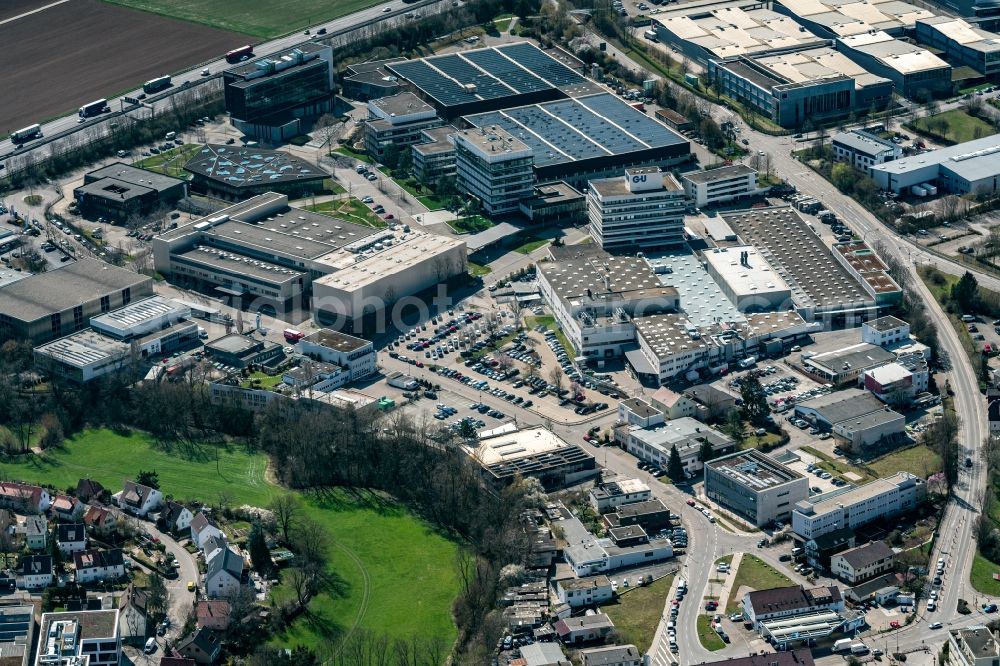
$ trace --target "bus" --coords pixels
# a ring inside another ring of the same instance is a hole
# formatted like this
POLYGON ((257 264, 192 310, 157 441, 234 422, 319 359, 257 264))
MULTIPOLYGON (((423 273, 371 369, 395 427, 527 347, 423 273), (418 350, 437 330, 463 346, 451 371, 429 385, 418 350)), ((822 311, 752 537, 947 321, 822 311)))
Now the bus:
POLYGON ((102 98, 80 107, 79 112, 80 119, 83 119, 99 115, 110 111, 107 100, 102 98))
POLYGON ((293 329, 286 329, 283 331, 284 337, 288 343, 295 343, 304 338, 306 333, 293 329))
POLYGON ((171 85, 171 76, 165 75, 145 82, 142 87, 145 93, 150 94, 163 90, 171 85))
POLYGON ((253 55, 253 48, 250 44, 233 50, 226 53, 225 56, 226 61, 230 63, 236 63, 246 59, 253 55))
POLYGON ((34 124, 30 126, 13 132, 10 136, 12 143, 18 144, 42 137, 43 136, 41 126, 38 124, 34 124))

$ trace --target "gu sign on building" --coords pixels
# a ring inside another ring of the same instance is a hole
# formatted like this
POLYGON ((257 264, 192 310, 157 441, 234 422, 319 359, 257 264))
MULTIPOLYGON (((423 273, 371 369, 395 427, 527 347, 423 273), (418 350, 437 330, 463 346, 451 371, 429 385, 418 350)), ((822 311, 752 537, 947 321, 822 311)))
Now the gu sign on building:
POLYGON ((663 177, 660 171, 659 167, 645 167, 641 168, 625 169, 625 176, 628 188, 630 192, 638 192, 663 189, 663 177))

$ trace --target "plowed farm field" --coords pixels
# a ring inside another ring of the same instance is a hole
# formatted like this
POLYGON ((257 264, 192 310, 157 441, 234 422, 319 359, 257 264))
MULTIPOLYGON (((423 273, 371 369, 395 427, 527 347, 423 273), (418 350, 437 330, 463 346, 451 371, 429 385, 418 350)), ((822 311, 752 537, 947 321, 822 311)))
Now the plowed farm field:
POLYGON ((146 80, 184 70, 219 56, 250 41, 244 35, 90 0, 6 0, 0 4, 0 42, 4 47, 6 65, 0 71, 0 134, 72 112, 85 103, 137 88, 146 80))

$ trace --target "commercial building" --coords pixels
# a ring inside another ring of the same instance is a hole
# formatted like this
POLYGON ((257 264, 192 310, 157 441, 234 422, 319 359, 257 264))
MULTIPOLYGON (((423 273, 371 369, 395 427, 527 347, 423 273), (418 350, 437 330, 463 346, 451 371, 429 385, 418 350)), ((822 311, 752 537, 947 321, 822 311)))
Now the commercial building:
MULTIPOLYGON (((865 371, 894 361, 896 357, 893 353, 879 346, 861 342, 846 347, 817 354, 803 360, 803 366, 809 372, 825 383, 830 383, 836 386, 846 385, 855 386, 859 385, 865 371)), ((851 394, 839 393, 827 396, 816 399, 822 404, 826 400, 838 401, 851 394)))
POLYGON ((38 648, 35 666, 44 666, 57 663, 63 666, 117 666, 121 657, 121 639, 119 633, 119 610, 84 610, 72 612, 51 612, 42 614, 40 622, 38 648))
POLYGON ((757 628, 763 622, 780 618, 789 618, 824 611, 843 611, 844 602, 838 586, 822 586, 808 589, 800 585, 746 592, 742 599, 743 616, 757 628))
POLYGON ((618 356, 635 340, 634 317, 639 318, 658 312, 675 311, 680 307, 676 289, 663 285, 646 262, 640 257, 615 257, 596 250, 582 250, 577 255, 568 247, 555 261, 538 263, 537 277, 540 293, 552 310, 560 327, 580 356, 598 361, 618 356))
POLYGON ((8 605, 0 607, 0 664, 7 666, 28 666, 31 662, 31 647, 34 635, 34 608, 30 605, 8 605))
POLYGON ((500 483, 510 482, 517 476, 532 476, 539 479, 546 487, 558 487, 572 484, 597 474, 595 458, 577 446, 567 442, 546 428, 538 426, 506 432, 501 432, 481 437, 476 447, 467 449, 468 454, 483 468, 483 472, 489 480, 500 483))
POLYGON ((1000 134, 986 137, 926 152, 873 167, 870 174, 880 188, 902 194, 917 184, 932 183, 944 190, 956 194, 973 194, 997 191, 997 178, 1000 174, 1000 134))
POLYGON ((519 211, 530 223, 538 225, 552 225, 565 226, 581 224, 587 220, 587 200, 585 196, 567 183, 560 181, 536 185, 530 198, 523 200, 519 203, 519 211))
POLYGON ((618 423, 625 425, 636 425, 646 429, 664 424, 665 416, 663 412, 642 398, 636 397, 623 400, 618 405, 618 423))
POLYGON ((418 141, 411 146, 411 171, 414 178, 426 185, 437 186, 440 180, 456 176, 456 152, 454 144, 447 138, 458 131, 453 125, 445 125, 421 131, 418 141))
POLYGON ((348 371, 349 381, 355 381, 369 376, 376 371, 376 355, 373 342, 328 329, 322 329, 306 336, 295 344, 296 352, 317 361, 338 366, 348 371))
POLYGON ((861 239, 834 244, 833 249, 833 256, 851 276, 857 280, 880 309, 900 304, 902 300, 902 289, 890 276, 888 268, 871 248, 861 239))
POLYGON ((223 74, 225 105, 234 126, 245 134, 273 142, 283 141, 304 133, 303 119, 318 116, 333 109, 333 59, 331 46, 313 42, 304 42, 287 49, 228 69, 223 74))
POLYGON ((462 119, 475 127, 490 130, 495 127, 503 130, 532 149, 535 178, 538 183, 562 180, 579 189, 585 187, 588 180, 621 175, 625 168, 651 166, 669 167, 690 160, 690 142, 667 126, 641 112, 611 93, 600 92, 581 97, 467 116, 462 119))
POLYGON ((861 331, 862 341, 885 348, 892 348, 901 343, 910 342, 910 324, 892 315, 888 315, 862 323, 861 331))
POLYGON ((725 248, 709 249, 704 252, 703 256, 708 272, 720 286, 725 294, 741 312, 756 312, 772 310, 787 310, 792 302, 790 288, 754 247, 737 245, 725 248))
POLYGON ((158 354, 169 353, 199 340, 199 326, 190 320, 191 310, 188 305, 159 296, 149 298, 134 302, 126 306, 91 319, 92 328, 103 335, 123 342, 135 344, 140 358, 146 358, 158 354))
POLYGON ((923 500, 926 494, 925 482, 910 473, 901 471, 892 476, 880 479, 837 493, 828 493, 815 500, 803 499, 796 504, 792 513, 792 530, 803 539, 812 539, 838 528, 856 529, 875 520, 892 517, 914 510, 923 500))
POLYGON ((757 179, 757 171, 744 164, 737 164, 705 170, 685 173, 681 177, 686 196, 698 207, 722 203, 758 194, 757 179))
POLYGON ((491 127, 460 131, 448 138, 455 144, 456 174, 456 185, 460 191, 476 199, 486 214, 492 217, 508 215, 517 212, 520 201, 530 196, 533 184, 533 152, 529 146, 501 128, 491 127))
POLYGON ((625 504, 620 506, 613 512, 603 514, 602 519, 606 527, 610 530, 620 530, 617 535, 612 531, 611 538, 619 546, 624 539, 636 539, 639 544, 648 542, 647 533, 653 533, 670 526, 671 513, 659 499, 651 499, 645 501, 625 504), (624 529, 630 527, 641 528, 630 532, 624 529))
POLYGON ((621 505, 650 500, 651 494, 650 487, 639 479, 615 479, 593 487, 589 494, 591 503, 598 512, 602 514, 615 509, 621 505))
POLYGON ((595 576, 557 581, 555 585, 557 597, 560 603, 564 603, 573 608, 578 608, 584 606, 594 606, 611 601, 614 595, 610 579, 604 575, 595 576))
POLYGON ((792 290, 792 298, 798 313, 807 321, 821 321, 834 328, 853 326, 873 317, 877 309, 875 300, 833 255, 831 251, 794 209, 788 206, 780 206, 723 213, 722 217, 736 232, 743 241, 759 249, 762 255, 792 290))
POLYGON ((123 223, 132 218, 136 219, 152 214, 158 209, 165 210, 173 207, 176 202, 187 195, 187 183, 182 180, 120 162, 116 162, 86 174, 83 185, 74 189, 73 194, 82 216, 93 219, 101 217, 123 223))
POLYGON ((918 387, 914 380, 914 373, 900 363, 890 363, 885 365, 865 371, 863 378, 863 387, 884 402, 891 405, 910 404, 916 393, 927 389, 927 372, 921 373, 924 380, 922 388, 918 387))
POLYGON ((835 554, 831 558, 830 569, 832 574, 848 584, 853 586, 892 571, 894 567, 895 557, 894 551, 882 541, 875 541, 835 554))
POLYGON ((663 539, 652 541, 645 539, 627 541, 635 545, 618 545, 613 538, 598 538, 589 533, 576 517, 560 521, 568 543, 563 552, 567 563, 579 577, 609 572, 640 565, 647 565, 663 561, 673 556, 672 546, 669 540, 663 539))
POLYGON ((1000 644, 991 630, 986 625, 971 625, 965 628, 949 630, 949 657, 954 659, 962 666, 993 666, 1000 658, 1000 644))
POLYGON ((960 18, 948 16, 937 16, 919 19, 915 23, 915 37, 918 42, 942 51, 944 57, 957 66, 969 66, 982 76, 993 77, 1000 72, 1000 35, 982 29, 960 18))
POLYGON ((705 492, 708 499, 757 527, 784 520, 790 516, 797 503, 807 498, 809 494, 809 479, 786 467, 772 458, 753 449, 749 449, 716 459, 705 464, 705 492))
POLYGON ((39 370, 52 377, 58 377, 77 384, 84 384, 126 367, 131 357, 129 345, 114 339, 89 330, 84 330, 36 347, 33 352, 35 365, 39 370))
POLYGON ((654 113, 655 118, 665 124, 672 129, 682 133, 697 129, 697 124, 672 109, 666 108, 658 108, 654 113))
POLYGON ((661 173, 659 167, 626 168, 624 176, 589 181, 587 200, 591 236, 600 247, 608 251, 629 251, 680 247, 684 242, 685 191, 671 173, 661 173))
POLYGON ((443 121, 438 117, 435 109, 411 92, 402 92, 392 96, 375 99, 368 102, 368 118, 364 124, 365 147, 369 156, 379 162, 385 162, 388 150, 393 149, 399 152, 423 140, 422 131, 443 125, 443 121))
POLYGON ((128 305, 132 300, 152 296, 152 278, 90 258, 80 258, 61 267, 0 286, 0 336, 27 339, 36 344, 62 337, 87 327, 91 318, 117 307, 128 305))
POLYGON ((206 144, 183 167, 192 175, 191 190, 226 200, 238 201, 269 192, 284 193, 291 198, 300 198, 323 191, 325 179, 330 175, 322 168, 290 153, 282 151, 232 145, 206 144))
POLYGON ((205 351, 213 360, 233 368, 245 368, 255 365, 272 365, 283 357, 282 345, 269 341, 233 333, 207 343, 204 347, 205 351))
POLYGON ((884 31, 875 30, 846 36, 838 39, 837 48, 866 69, 893 82, 895 91, 910 99, 925 99, 930 97, 950 94, 953 88, 951 77, 953 68, 942 59, 922 47, 894 38, 884 31))
POLYGON ((599 88, 558 59, 563 57, 561 52, 555 49, 545 52, 527 41, 493 47, 475 49, 405 61, 385 62, 382 68, 403 81, 411 90, 434 107, 442 118, 450 120, 464 115, 541 102, 595 92, 599 88))
POLYGON ((620 427, 615 430, 615 438, 627 451, 641 460, 656 465, 663 470, 667 469, 671 450, 676 446, 685 472, 690 476, 702 470, 704 465, 700 458, 701 447, 707 440, 711 445, 716 456, 730 453, 736 449, 735 441, 727 435, 690 417, 681 417, 650 428, 645 428, 637 425, 620 427))
POLYGON ((891 161, 902 156, 902 149, 900 145, 884 139, 863 130, 851 130, 835 134, 831 140, 831 145, 835 158, 839 161, 847 162, 864 173, 868 173, 869 167, 891 161))
POLYGON ((390 59, 349 64, 345 68, 344 74, 341 79, 341 92, 346 98, 364 101, 394 95, 402 90, 402 83, 397 76, 385 69, 385 65, 397 62, 404 62, 406 58, 398 57, 390 59))
POLYGON ((869 392, 857 389, 847 389, 808 400, 795 406, 795 414, 816 426, 820 430, 833 433, 841 446, 858 453, 889 449, 899 444, 904 439, 905 417, 894 411, 869 392))

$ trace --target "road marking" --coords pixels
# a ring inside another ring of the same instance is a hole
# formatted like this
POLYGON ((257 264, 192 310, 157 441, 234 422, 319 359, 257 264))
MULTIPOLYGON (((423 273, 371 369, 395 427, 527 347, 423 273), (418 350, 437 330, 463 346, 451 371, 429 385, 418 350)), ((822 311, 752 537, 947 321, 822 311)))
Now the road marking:
POLYGON ((0 21, 0 25, 15 21, 22 18, 35 14, 70 1, 71 0, 57 0, 57 1, 15 16, 0 21))

